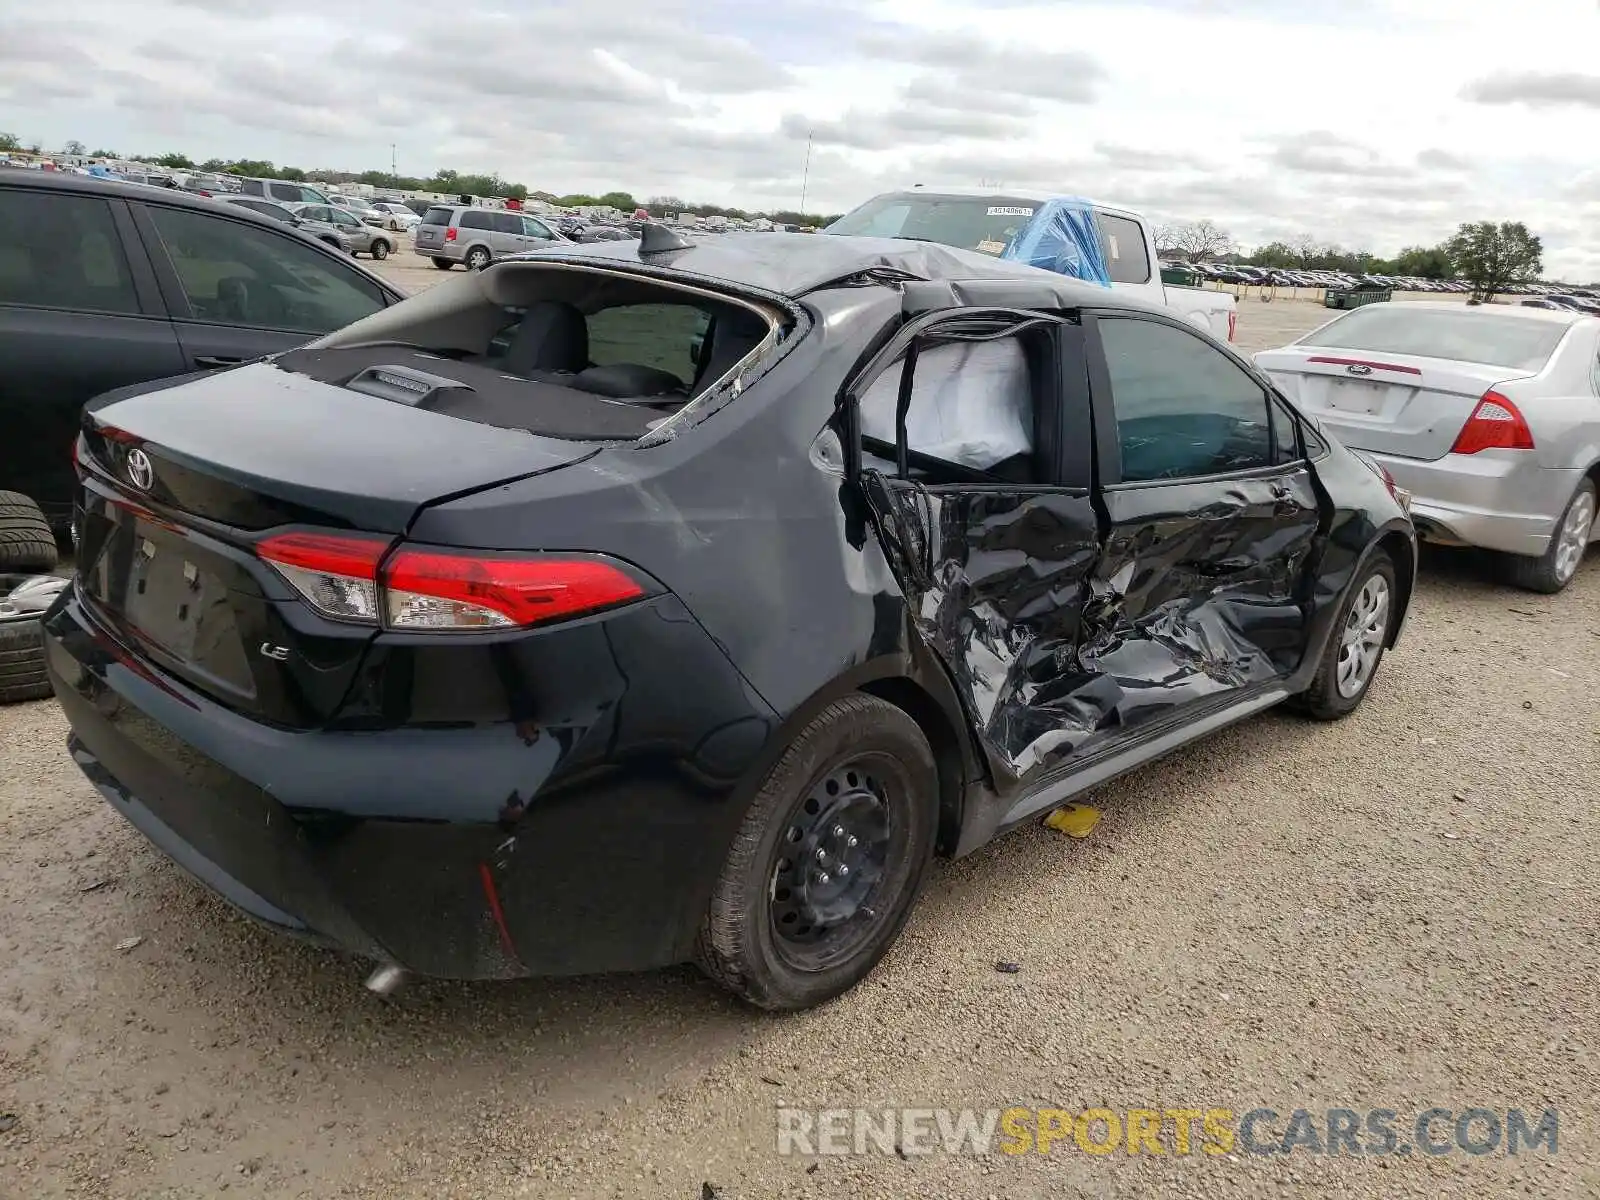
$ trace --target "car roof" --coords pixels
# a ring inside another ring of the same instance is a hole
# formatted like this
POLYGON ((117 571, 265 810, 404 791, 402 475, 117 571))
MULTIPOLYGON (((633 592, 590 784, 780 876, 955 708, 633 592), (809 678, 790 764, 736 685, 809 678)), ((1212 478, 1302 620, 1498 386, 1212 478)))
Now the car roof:
POLYGON ((537 251, 518 258, 571 260, 577 258, 633 264, 638 267, 688 274, 792 298, 861 273, 876 270, 900 272, 917 279, 950 281, 1023 280, 1046 289, 1055 307, 1140 307, 1107 288, 1019 263, 929 242, 848 236, 750 233, 734 238, 719 237, 690 242, 686 249, 641 255, 641 241, 605 241, 564 246, 560 251, 537 251))
MULTIPOLYGON (((176 189, 153 190, 147 185, 73 174, 42 172, 19 172, 14 175, 8 172, 0 178, 7 186, 18 186, 45 191, 69 192, 101 196, 114 196, 126 199, 213 212, 222 200, 176 189)), ((229 215, 245 220, 259 222, 265 227, 281 233, 281 223, 240 206, 230 205, 229 215)))

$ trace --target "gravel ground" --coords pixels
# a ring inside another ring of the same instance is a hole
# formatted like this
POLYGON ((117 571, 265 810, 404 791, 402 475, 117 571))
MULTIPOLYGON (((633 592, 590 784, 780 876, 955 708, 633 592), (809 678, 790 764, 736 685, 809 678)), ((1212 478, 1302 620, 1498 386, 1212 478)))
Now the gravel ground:
MULTIPOLYGON (((1600 682, 1600 561, 1559 598, 1534 597, 1491 583, 1472 554, 1429 555, 1406 636, 1359 713, 1333 726, 1267 714, 1100 790, 1104 819, 1085 841, 1028 827, 958 864, 940 863, 900 945, 864 986, 824 1010, 780 1020, 744 1012, 688 969, 631 977, 469 986, 423 981, 386 1003, 361 991, 361 964, 283 940, 244 921, 165 861, 97 798, 64 753, 65 724, 52 702, 0 709, 0 1197, 678 1197, 751 1197, 1592 1196, 1600 1193, 1597 1088, 1597 686, 1600 682), (780 1102, 820 1106, 1205 1108, 1362 1109, 1559 1109, 1559 1153, 1387 1157, 1089 1156, 1066 1144, 1047 1157, 779 1157, 773 1111, 780 1102)), ((1256 349, 1313 326, 1326 314, 1309 304, 1246 304, 1240 344, 1256 349)), ((384 267, 407 280, 443 273, 384 267)))

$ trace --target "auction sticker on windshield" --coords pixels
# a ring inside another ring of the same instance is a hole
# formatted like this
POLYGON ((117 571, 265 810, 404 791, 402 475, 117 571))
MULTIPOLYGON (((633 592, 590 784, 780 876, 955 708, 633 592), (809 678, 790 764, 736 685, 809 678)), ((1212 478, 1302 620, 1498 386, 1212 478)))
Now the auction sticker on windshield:
POLYGON ((1030 217, 1034 215, 1034 209, 1025 207, 1005 206, 990 206, 987 212, 987 216, 1007 216, 1030 217))

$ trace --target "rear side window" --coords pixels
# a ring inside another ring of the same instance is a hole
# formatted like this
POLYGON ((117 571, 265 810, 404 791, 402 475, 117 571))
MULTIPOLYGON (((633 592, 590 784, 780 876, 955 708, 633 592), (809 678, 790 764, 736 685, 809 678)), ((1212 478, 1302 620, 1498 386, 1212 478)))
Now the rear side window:
POLYGON ((1149 281, 1152 275, 1143 228, 1134 220, 1097 211, 1096 218, 1099 227, 1110 279, 1115 283, 1143 284, 1149 281))
POLYGON ((635 364, 669 372, 687 388, 695 381, 695 347, 708 325, 708 314, 690 305, 662 304, 637 304, 606 308, 588 316, 589 357, 594 365, 635 364))
POLYGON ((467 229, 486 230, 492 229, 491 214, 481 210, 470 210, 462 213, 459 222, 459 227, 467 229))
POLYGON ((279 205, 270 201, 236 200, 232 202, 239 206, 286 223, 292 223, 294 219, 293 214, 279 205))
POLYGON ((365 277, 295 236, 200 212, 156 206, 148 209, 195 319, 225 324, 290 330, 315 334, 339 329, 386 306, 382 292, 365 277))
POLYGON ((107 201, 97 198, 0 188, 0 303, 110 313, 138 313, 139 307, 121 242, 107 201))
POLYGON ((421 221, 422 225, 448 226, 451 220, 452 210, 445 207, 429 207, 423 215, 421 221))
POLYGON ((274 198, 291 203, 304 202, 315 202, 316 198, 303 195, 301 188, 294 184, 276 182, 269 185, 271 194, 274 198))
POLYGON ((523 233, 523 224, 519 215, 511 212, 495 212, 490 214, 492 227, 495 231, 504 233, 519 234, 523 233))
POLYGON ((1232 360, 1198 335, 1159 322, 1128 318, 1102 318, 1098 323, 1111 386, 1124 482, 1141 482, 1205 476, 1268 466, 1274 462, 1274 445, 1265 390, 1232 360))
POLYGON ((1533 371, 1542 369, 1570 326, 1562 321, 1467 310, 1455 311, 1390 303, 1365 306, 1300 339, 1298 344, 1454 360, 1533 371))

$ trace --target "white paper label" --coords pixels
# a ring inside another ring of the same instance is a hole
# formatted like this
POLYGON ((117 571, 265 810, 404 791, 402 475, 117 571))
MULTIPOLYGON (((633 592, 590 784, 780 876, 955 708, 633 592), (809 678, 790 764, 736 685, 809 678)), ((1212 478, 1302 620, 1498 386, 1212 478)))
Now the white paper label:
POLYGON ((1120 261, 1120 249, 1117 236, 1113 234, 1107 234, 1107 240, 1109 245, 1110 257, 1111 261, 1120 261))
POLYGON ((1034 214, 1034 209, 1023 207, 995 206, 988 208, 987 216, 1007 216, 1030 217, 1034 214))

